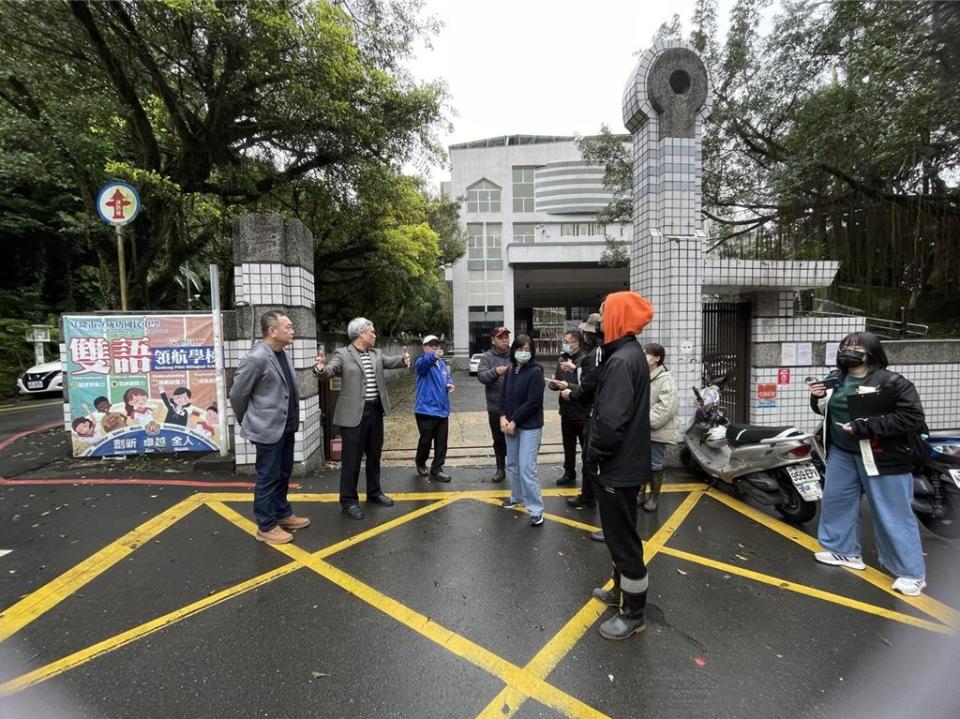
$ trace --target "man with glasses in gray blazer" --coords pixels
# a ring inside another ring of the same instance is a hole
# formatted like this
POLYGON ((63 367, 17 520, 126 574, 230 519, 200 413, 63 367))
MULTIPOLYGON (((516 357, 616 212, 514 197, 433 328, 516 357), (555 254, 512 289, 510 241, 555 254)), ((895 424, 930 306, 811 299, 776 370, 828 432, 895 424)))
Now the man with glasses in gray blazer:
POLYGON ((299 426, 299 395, 292 362, 283 349, 294 342, 294 328, 290 319, 280 311, 268 311, 261 318, 262 340, 241 360, 230 389, 229 400, 240 428, 240 436, 253 443, 256 449, 256 479, 254 491, 254 514, 258 525, 257 540, 272 544, 284 544, 294 539, 291 530, 305 529, 310 523, 309 518, 295 516, 287 497, 294 461, 295 434, 299 426))
POLYGON ((382 491, 380 480, 380 463, 384 433, 383 416, 391 411, 383 369, 410 368, 411 358, 405 347, 401 355, 387 356, 375 348, 376 334, 372 322, 360 316, 349 322, 347 332, 351 342, 348 346, 338 349, 328 363, 323 352, 318 353, 313 371, 321 380, 340 375, 343 381, 332 421, 341 429, 342 449, 339 496, 343 512, 353 519, 362 520, 365 516, 359 505, 358 486, 361 459, 366 458, 366 501, 383 506, 392 506, 395 502, 382 491))

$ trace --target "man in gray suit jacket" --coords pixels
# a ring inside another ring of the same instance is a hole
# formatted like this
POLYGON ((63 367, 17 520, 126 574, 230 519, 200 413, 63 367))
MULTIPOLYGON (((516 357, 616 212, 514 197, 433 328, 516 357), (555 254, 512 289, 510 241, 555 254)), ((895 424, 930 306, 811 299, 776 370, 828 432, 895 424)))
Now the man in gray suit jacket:
POLYGON ((310 524, 309 518, 295 516, 287 496, 294 460, 295 433, 299 426, 299 396, 291 360, 283 350, 294 341, 294 328, 289 318, 280 311, 269 311, 261 317, 262 342, 256 345, 240 362, 229 393, 229 399, 240 428, 240 435, 254 444, 256 449, 256 480, 254 492, 254 513, 258 525, 257 540, 273 544, 288 543, 294 538, 290 530, 302 529, 310 524))
POLYGON ((359 505, 358 484, 361 459, 366 458, 367 501, 384 506, 392 506, 394 502, 382 490, 380 482, 380 462, 384 435, 383 416, 391 410, 383 370, 410 366, 411 358, 405 347, 401 355, 384 356, 380 350, 375 349, 376 335, 372 322, 360 316, 349 323, 347 332, 352 344, 337 350, 328 364, 323 351, 318 355, 314 368, 315 375, 323 379, 340 375, 343 381, 332 421, 340 428, 342 447, 339 498, 343 511, 351 518, 361 520, 365 516, 359 505))

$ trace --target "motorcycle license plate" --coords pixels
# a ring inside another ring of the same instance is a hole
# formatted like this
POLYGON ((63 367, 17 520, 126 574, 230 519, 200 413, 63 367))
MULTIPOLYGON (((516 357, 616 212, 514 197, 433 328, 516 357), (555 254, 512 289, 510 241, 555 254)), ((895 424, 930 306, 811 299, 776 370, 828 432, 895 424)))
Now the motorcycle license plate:
POLYGON ((959 489, 960 487, 960 469, 950 469, 949 472, 951 478, 959 489))
POLYGON ((40 389, 44 386, 42 381, 30 381, 26 383, 28 389, 40 389))
POLYGON ((804 464, 802 465, 794 465, 786 467, 787 472, 791 479, 797 491, 805 501, 817 501, 821 499, 822 495, 822 490, 820 484, 820 474, 812 464, 804 464))

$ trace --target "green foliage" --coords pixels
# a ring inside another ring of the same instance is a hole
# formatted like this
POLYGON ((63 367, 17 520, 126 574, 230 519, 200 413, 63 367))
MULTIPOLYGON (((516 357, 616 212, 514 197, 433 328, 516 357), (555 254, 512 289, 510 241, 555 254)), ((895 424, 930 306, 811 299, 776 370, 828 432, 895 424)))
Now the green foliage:
MULTIPOLYGON (((429 159, 441 152, 434 136, 445 91, 440 83, 415 83, 401 65, 415 41, 436 29, 432 19, 421 19, 420 0, 358 0, 349 3, 320 0, 250 0, 224 3, 211 0, 129 0, 111 3, 1 0, 0 9, 0 184, 13 192, 0 193, 0 236, 22 244, 26 260, 40 243, 74 243, 55 273, 65 286, 45 301, 56 310, 117 305, 117 266, 113 233, 96 218, 94 202, 98 187, 109 178, 127 179, 138 187, 144 206, 138 219, 124 230, 130 306, 139 309, 185 307, 187 286, 181 268, 217 262, 225 272, 231 267, 230 226, 236 214, 265 209, 289 211, 305 196, 326 196, 327 210, 341 212, 365 192, 364 178, 396 168, 415 154, 429 159), (99 282, 100 297, 90 297, 91 269, 99 282)), ((339 252, 388 252, 405 273, 418 273, 429 252, 409 251, 410 239, 401 234, 369 242, 360 231, 340 235, 339 252)), ((57 283, 50 263, 25 261, 21 266, 42 282, 57 283)), ((324 233, 322 225, 307 223, 316 235, 324 233)), ((421 200, 420 216, 409 225, 425 222, 421 200)))

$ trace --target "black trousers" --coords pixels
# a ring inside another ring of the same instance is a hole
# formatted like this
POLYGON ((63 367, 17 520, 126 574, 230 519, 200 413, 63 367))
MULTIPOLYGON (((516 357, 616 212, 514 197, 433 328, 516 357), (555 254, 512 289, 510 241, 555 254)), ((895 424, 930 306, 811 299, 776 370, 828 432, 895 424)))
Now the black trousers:
POLYGON ((627 579, 638 580, 646 578, 647 570, 644 562, 642 541, 636 528, 637 516, 637 498, 640 490, 639 486, 614 488, 602 486, 596 486, 602 530, 614 565, 627 579))
POLYGON ((506 453, 506 446, 505 437, 500 428, 500 416, 498 412, 488 412, 488 419, 493 441, 493 448, 496 455, 505 457, 506 453))
POLYGON ((368 498, 382 494, 380 479, 382 444, 384 439, 383 408, 379 401, 365 403, 361 422, 355 427, 341 427, 342 451, 339 494, 341 505, 358 504, 358 485, 361 460, 366 457, 366 486, 368 498))
POLYGON ((448 417, 441 417, 425 414, 415 413, 419 434, 419 438, 415 462, 418 467, 424 467, 433 445, 434 456, 431 466, 432 471, 436 472, 443 468, 447 452, 448 442, 448 417))
MULTIPOLYGON (((585 466, 582 474, 582 478, 580 494, 583 499, 588 500, 597 500, 598 488, 591 472, 589 472, 585 466)), ((585 448, 587 444, 589 436, 589 421, 584 425, 583 440, 582 447, 585 448)))
POLYGON ((586 423, 583 421, 573 420, 561 415, 561 429, 564 454, 564 468, 565 472, 575 474, 576 468, 576 459, 577 447, 578 441, 582 452, 585 445, 585 431, 586 423))

